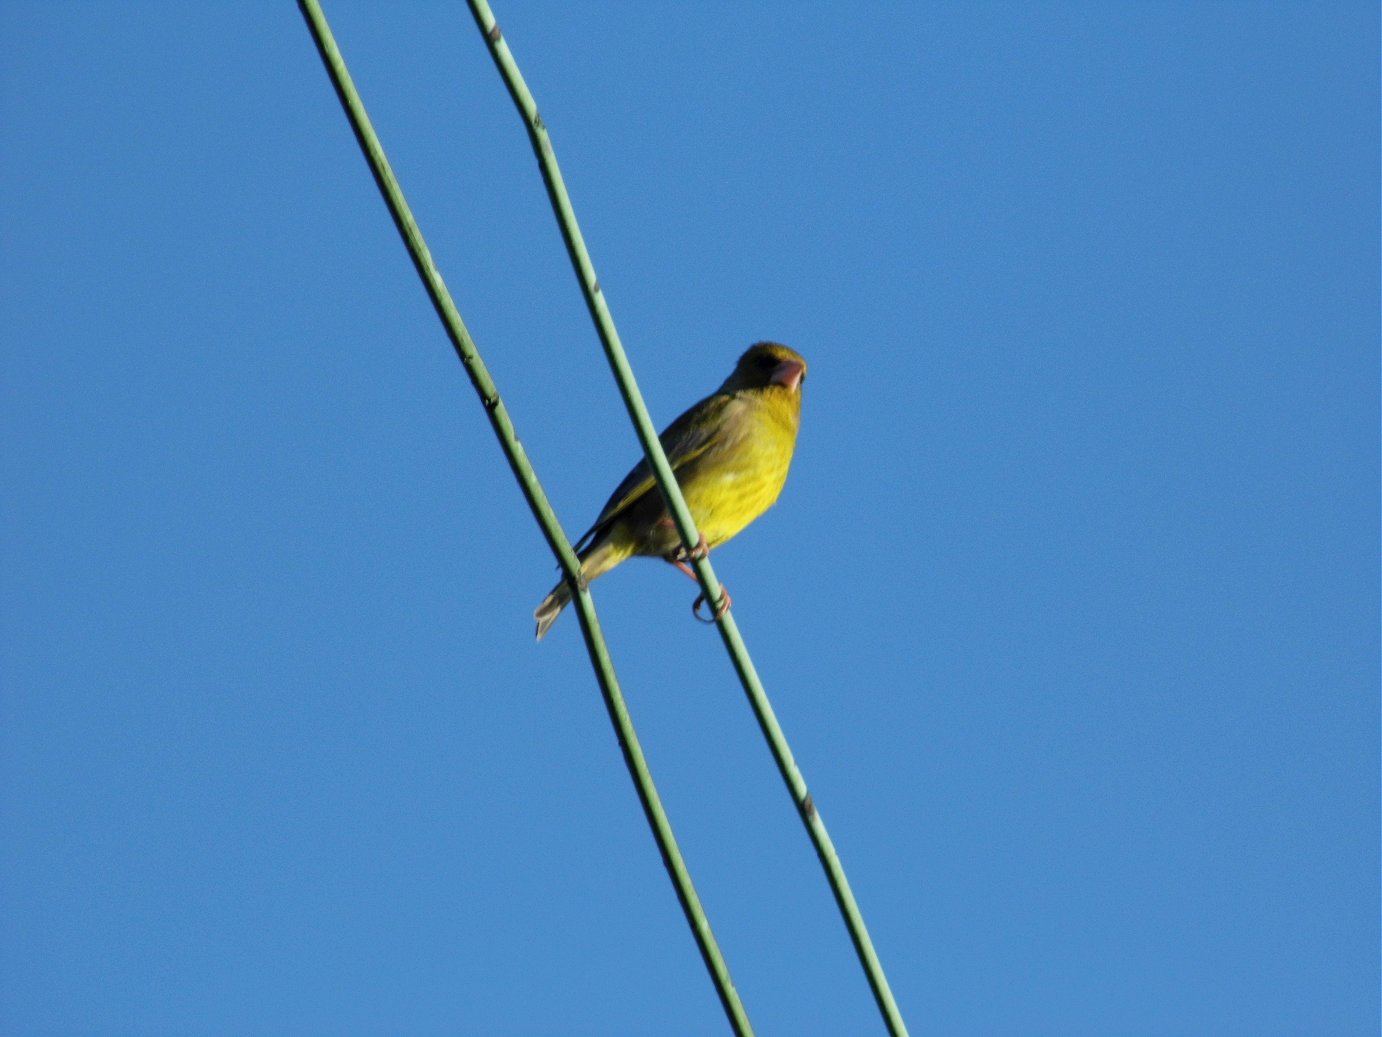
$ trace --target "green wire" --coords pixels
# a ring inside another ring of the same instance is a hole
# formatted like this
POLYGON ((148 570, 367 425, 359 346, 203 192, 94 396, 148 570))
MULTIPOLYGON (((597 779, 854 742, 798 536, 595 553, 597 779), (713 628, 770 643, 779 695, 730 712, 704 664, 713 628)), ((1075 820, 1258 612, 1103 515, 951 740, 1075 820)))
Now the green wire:
POLYGON ((724 1010, 735 1033, 744 1037, 754 1033, 685 865, 650 774, 620 689, 589 592, 580 577, 579 564, 514 430, 509 414, 462 320, 396 180, 317 0, 299 0, 299 5, 342 106, 425 288, 484 408, 528 504, 570 584, 588 652, 628 768, 661 855, 724 1010))
MULTIPOLYGON (((547 128, 486 0, 466 0, 504 82, 524 122, 576 275, 633 425, 688 553, 700 539, 639 391, 583 239, 557 163, 547 128)), ((749 699, 758 722, 819 857, 884 1021, 893 1037, 903 1037, 908 1033, 837 854, 789 747, 731 613, 727 611, 717 620, 721 636, 749 699)), ((720 604, 722 590, 707 556, 692 561, 709 604, 720 604)))

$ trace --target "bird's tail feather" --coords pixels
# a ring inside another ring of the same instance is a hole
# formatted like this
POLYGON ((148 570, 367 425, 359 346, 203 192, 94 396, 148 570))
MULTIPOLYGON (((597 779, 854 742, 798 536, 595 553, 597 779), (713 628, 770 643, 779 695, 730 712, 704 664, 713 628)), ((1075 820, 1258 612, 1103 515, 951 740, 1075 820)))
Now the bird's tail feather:
MULTIPOLYGON (((580 555, 582 574, 587 581, 592 580, 627 559, 633 551, 627 547, 619 548, 609 539, 604 539, 586 548, 580 555)), ((561 580, 538 606, 534 613, 536 624, 536 639, 540 641, 573 597, 567 581, 561 580)))
POLYGON ((571 591, 564 580, 557 584, 538 606, 534 613, 534 618, 536 622, 536 638, 539 642, 544 636, 563 610, 571 600, 571 591))

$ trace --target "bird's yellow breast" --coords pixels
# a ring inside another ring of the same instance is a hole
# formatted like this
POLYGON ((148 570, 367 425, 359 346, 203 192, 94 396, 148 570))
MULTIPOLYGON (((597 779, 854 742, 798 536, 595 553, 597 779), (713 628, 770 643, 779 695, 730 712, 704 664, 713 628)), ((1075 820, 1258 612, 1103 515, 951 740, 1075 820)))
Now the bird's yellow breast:
POLYGON ((777 394, 759 394, 735 403, 743 408, 731 424, 735 433, 679 476, 683 492, 698 528, 711 548, 732 538, 772 506, 783 489, 794 450, 799 414, 799 395, 783 393, 780 400, 777 394))

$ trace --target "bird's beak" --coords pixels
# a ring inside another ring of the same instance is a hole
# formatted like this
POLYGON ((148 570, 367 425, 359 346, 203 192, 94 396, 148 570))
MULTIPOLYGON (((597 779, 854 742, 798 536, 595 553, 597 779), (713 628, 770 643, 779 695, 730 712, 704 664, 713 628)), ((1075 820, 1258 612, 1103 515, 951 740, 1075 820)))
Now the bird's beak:
POLYGON ((791 391, 797 391, 800 387, 804 372, 804 364, 796 360, 782 360, 774 369, 769 380, 770 384, 782 386, 791 391))

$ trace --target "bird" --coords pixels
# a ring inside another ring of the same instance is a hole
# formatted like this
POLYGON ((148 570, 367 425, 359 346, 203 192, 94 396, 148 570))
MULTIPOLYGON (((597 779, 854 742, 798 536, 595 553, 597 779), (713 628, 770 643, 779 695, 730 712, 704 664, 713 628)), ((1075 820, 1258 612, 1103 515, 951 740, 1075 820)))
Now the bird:
MULTIPOLYGON (((687 553, 646 459, 635 465, 609 498, 592 527, 574 544, 584 581, 591 581, 634 556, 661 557, 695 580, 695 574, 686 563, 733 538, 776 502, 785 483, 796 444, 807 363, 800 354, 780 343, 764 341, 750 346, 718 389, 686 410, 661 433, 660 440, 701 538, 693 550, 687 553)), ((563 579, 535 609, 536 639, 540 641, 572 598, 571 589, 563 579)), ((725 592, 714 618, 719 618, 731 603, 725 592)), ((696 599, 692 610, 698 610, 704 597, 696 599)))

